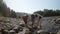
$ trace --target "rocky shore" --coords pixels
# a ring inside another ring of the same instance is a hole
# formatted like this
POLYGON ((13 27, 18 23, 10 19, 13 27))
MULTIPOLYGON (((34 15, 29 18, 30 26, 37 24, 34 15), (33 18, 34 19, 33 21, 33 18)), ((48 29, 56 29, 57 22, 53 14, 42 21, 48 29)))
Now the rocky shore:
MULTIPOLYGON (((30 30, 33 30, 33 29, 27 28, 25 22, 23 21, 23 19, 18 19, 18 18, 8 18, 8 17, 2 18, 0 19, 0 34, 32 34, 32 32, 30 30)), ((40 20, 41 27, 42 29, 39 30, 34 30, 34 32, 35 34, 43 34, 43 32, 47 34, 56 34, 57 33, 57 34, 60 34, 59 32, 60 32, 60 24, 58 24, 58 22, 57 23, 55 23, 57 21, 60 20, 60 18, 58 18, 56 20, 54 18, 51 18, 51 17, 50 18, 43 18, 40 20), (37 33, 36 33, 37 32, 37 33)), ((30 22, 27 22, 30 23, 30 22)), ((59 23, 60 23, 60 22, 59 23)))

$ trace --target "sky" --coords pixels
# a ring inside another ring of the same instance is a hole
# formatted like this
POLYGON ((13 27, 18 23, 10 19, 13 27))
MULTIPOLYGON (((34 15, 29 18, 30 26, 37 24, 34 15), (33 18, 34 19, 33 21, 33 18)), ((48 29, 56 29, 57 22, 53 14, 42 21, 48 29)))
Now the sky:
POLYGON ((19 12, 30 13, 31 14, 36 11, 46 9, 60 9, 60 0, 4 0, 6 3, 8 7, 10 7, 11 10, 12 8, 15 12, 19 12))

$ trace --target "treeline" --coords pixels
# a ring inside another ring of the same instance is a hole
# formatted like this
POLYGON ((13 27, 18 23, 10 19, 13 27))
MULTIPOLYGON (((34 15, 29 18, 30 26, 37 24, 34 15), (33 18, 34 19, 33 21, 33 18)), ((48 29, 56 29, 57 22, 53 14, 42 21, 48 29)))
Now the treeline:
POLYGON ((5 17, 11 17, 15 18, 16 16, 16 15, 15 11, 12 10, 8 7, 7 6, 3 0, 0 0, 0 15, 4 16, 5 17))
POLYGON ((33 13, 37 13, 45 17, 56 16, 60 16, 60 10, 56 9, 58 10, 52 10, 44 9, 43 11, 39 10, 41 11, 37 11, 33 13))

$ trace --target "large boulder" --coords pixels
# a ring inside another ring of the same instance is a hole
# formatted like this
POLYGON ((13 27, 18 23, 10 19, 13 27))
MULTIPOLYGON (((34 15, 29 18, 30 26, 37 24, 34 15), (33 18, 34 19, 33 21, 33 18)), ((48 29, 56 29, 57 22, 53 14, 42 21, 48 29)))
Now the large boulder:
POLYGON ((60 31, 58 31, 57 34, 60 34, 60 31))
POLYGON ((48 31, 44 30, 40 30, 36 32, 39 34, 50 34, 48 31))

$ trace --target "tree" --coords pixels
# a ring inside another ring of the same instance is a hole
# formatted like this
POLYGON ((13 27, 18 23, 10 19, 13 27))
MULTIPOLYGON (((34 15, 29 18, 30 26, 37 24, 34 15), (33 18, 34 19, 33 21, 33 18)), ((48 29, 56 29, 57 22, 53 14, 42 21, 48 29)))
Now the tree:
POLYGON ((11 9, 7 7, 7 5, 2 1, 4 0, 0 0, 0 12, 3 16, 8 17, 9 15, 10 10, 8 9, 11 9))
POLYGON ((15 18, 18 16, 16 14, 15 11, 11 10, 10 15, 10 17, 15 18))
POLYGON ((37 13, 43 16, 43 11, 40 10, 40 11, 33 12, 36 13, 37 13))
POLYGON ((39 10, 41 11, 37 11, 33 13, 37 13, 45 17, 52 16, 60 16, 60 10, 56 9, 58 10, 52 10, 44 9, 43 11, 39 10))

